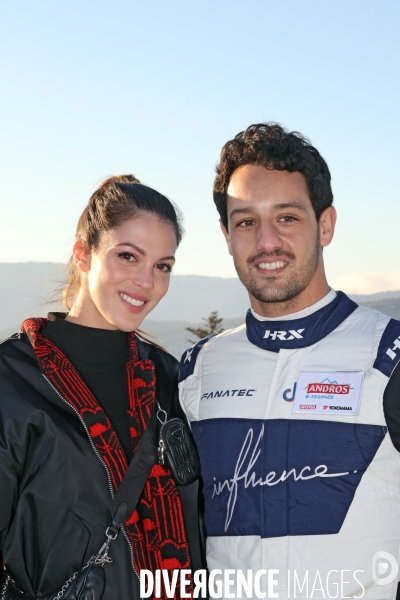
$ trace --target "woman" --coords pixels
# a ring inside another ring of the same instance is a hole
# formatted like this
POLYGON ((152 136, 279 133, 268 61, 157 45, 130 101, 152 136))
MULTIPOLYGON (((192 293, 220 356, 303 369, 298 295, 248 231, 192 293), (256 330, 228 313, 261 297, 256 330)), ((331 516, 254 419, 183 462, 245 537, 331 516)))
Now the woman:
MULTIPOLYGON (((98 552, 105 539, 104 533, 110 521, 111 502, 154 411, 157 398, 170 417, 181 416, 176 394, 177 361, 158 347, 141 342, 135 334, 144 318, 167 293, 176 248, 182 238, 182 229, 174 207, 167 198, 142 184, 131 175, 111 177, 93 194, 79 221, 70 264, 70 279, 63 295, 68 314, 50 314, 48 319, 29 319, 23 323, 21 332, 0 344, 0 546, 6 571, 20 591, 34 597, 57 594, 67 580, 98 552)), ((190 549, 183 516, 193 512, 193 505, 182 503, 179 491, 168 469, 159 463, 152 467, 135 511, 126 518, 122 533, 111 543, 110 554, 113 562, 105 566, 106 582, 103 600, 139 598, 139 569, 193 568, 199 554, 196 535, 192 536, 190 549)))

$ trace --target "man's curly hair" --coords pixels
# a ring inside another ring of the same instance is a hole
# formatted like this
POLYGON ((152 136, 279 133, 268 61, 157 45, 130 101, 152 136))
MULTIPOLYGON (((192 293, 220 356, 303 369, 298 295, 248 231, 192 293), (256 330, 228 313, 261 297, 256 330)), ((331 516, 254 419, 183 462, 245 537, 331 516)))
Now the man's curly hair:
POLYGON ((225 144, 221 152, 220 162, 216 169, 217 175, 214 182, 213 193, 214 201, 224 226, 228 230, 227 199, 227 191, 231 177, 235 170, 244 165, 249 164, 261 165, 268 169, 285 170, 292 172, 298 171, 304 175, 307 181, 311 201, 317 220, 325 209, 333 203, 330 171, 325 161, 308 139, 298 132, 289 132, 276 123, 262 123, 250 125, 245 131, 239 133, 225 144))

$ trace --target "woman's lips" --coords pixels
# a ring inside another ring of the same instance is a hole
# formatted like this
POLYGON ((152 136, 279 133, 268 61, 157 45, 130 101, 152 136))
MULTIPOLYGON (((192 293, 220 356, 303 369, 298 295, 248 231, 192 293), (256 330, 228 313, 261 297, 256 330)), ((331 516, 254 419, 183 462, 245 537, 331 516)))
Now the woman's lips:
POLYGON ((137 313, 141 312, 144 306, 148 300, 142 297, 137 295, 133 296, 127 294, 123 292, 119 292, 119 295, 123 304, 130 312, 137 313))

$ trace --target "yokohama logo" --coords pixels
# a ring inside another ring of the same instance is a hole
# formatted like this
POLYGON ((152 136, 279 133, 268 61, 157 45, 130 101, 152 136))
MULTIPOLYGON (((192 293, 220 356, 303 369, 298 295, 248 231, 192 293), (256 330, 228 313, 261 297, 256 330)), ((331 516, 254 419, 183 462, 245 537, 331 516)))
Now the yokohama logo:
POLYGON ((307 393, 319 393, 340 394, 342 395, 350 393, 350 384, 336 384, 314 383, 309 383, 307 389, 307 393))

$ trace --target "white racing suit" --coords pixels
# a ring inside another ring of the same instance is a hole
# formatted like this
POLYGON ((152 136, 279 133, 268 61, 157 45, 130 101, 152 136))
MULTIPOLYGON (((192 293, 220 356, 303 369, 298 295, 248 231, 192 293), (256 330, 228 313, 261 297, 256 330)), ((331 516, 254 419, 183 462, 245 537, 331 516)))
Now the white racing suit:
MULTIPOLYGON (((277 321, 260 320, 249 310, 244 326, 201 341, 184 354, 181 364, 180 387, 181 402, 190 423, 200 456, 207 537, 207 559, 209 569, 253 570, 276 570, 274 587, 270 588, 267 577, 261 577, 261 590, 267 597, 294 598, 362 597, 367 600, 388 600, 396 597, 400 540, 400 455, 391 443, 383 413, 383 394, 390 376, 400 359, 400 322, 373 310, 358 306, 340 291, 330 303, 303 318, 277 321)), ((236 583, 228 591, 236 596, 236 583)))

